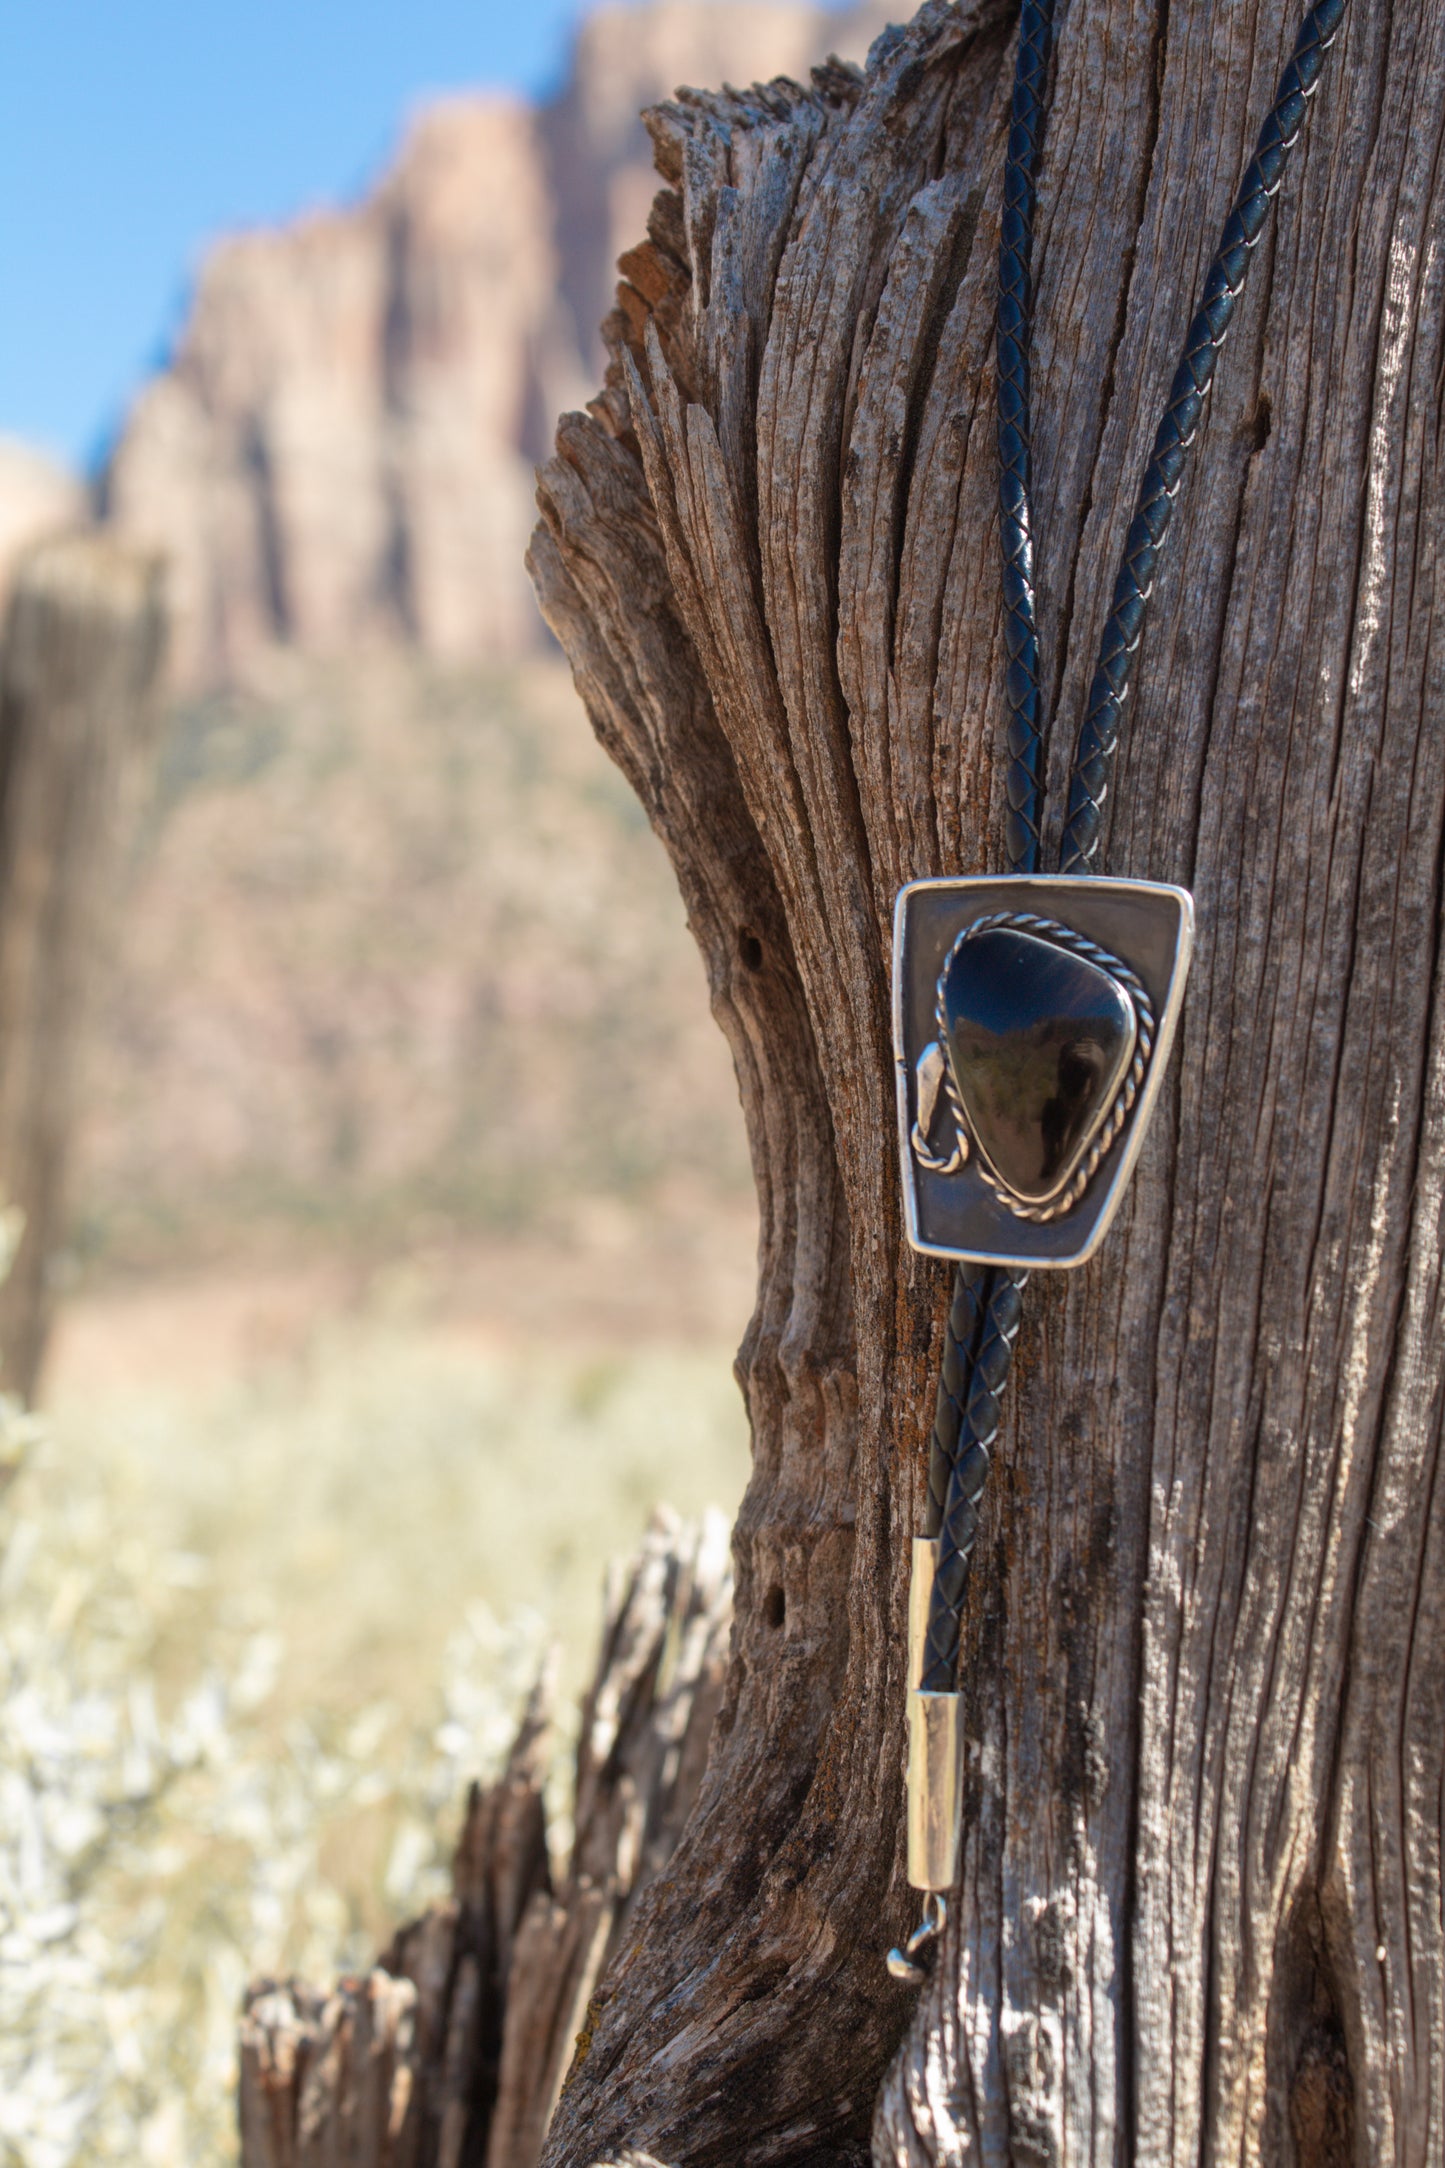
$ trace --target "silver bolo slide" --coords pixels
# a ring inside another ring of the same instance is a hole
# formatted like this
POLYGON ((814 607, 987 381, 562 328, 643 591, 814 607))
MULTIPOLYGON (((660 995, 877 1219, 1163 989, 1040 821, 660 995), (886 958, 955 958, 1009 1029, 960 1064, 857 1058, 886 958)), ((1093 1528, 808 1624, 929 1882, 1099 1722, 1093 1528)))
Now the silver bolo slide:
MULTIPOLYGON (((1154 1111, 1183 1001, 1193 940, 1194 910, 1188 891, 1165 884, 1084 876, 1008 875, 911 882, 900 891, 895 914, 893 1012, 899 1143, 908 1238, 923 1253, 1020 1272, 1080 1266, 1094 1253, 1119 1208, 1154 1111)), ((941 1935, 960 1865, 964 1764, 963 1696, 924 1687, 929 1616, 941 1545, 937 1535, 912 1539, 908 1615, 907 1878, 926 1898, 923 1919, 905 1944, 888 1952, 889 1972, 908 1985, 923 1981, 927 1950, 941 1935)))
POLYGON ((1028 1270, 1072 1268, 1092 1256, 1117 1212, 1153 1113, 1181 1008, 1193 939, 1194 908, 1188 891, 1162 883, 1057 875, 1006 875, 909 883, 899 894, 895 913, 893 1011, 900 1156, 909 1242, 927 1254, 1028 1270))

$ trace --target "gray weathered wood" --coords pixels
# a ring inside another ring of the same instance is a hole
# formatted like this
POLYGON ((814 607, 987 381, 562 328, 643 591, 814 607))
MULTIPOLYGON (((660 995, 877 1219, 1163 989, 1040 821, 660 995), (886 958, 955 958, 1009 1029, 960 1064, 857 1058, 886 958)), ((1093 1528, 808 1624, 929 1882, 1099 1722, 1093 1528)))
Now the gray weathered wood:
MULTIPOLYGON (((533 575, 595 723, 670 850, 737 1066, 763 1215, 758 1306, 739 1359, 756 1458, 737 1532, 733 1664, 696 1815, 596 1995, 588 2056, 561 2099, 544 2158, 560 2168, 630 2145, 674 2164, 844 2161, 872 2136, 880 2162, 1438 2162, 1445 2158, 1445 1944, 1442 1940, 1445 1528, 1439 1508, 1445 1080, 1439 936, 1445 808, 1445 613, 1437 615, 1445 286, 1445 14, 1421 0, 1353 7, 1222 365, 1145 642, 1112 808, 1107 868, 1192 885, 1201 935, 1171 1081, 1122 1221, 1091 1268, 1032 1288, 968 1618, 969 1788, 965 1870, 941 1970, 915 2006, 884 1977, 882 1950, 912 1919, 899 1848, 905 1540, 918 1525, 947 1274, 905 1251, 893 1154, 885 966, 893 891, 906 878, 999 863, 1001 667, 991 335, 1011 23, 993 0, 933 1, 854 78, 680 98, 652 119, 664 188, 609 327, 616 365, 590 414, 565 418, 542 482, 533 575)), ((1037 226, 1036 494, 1053 818, 1131 503, 1201 273, 1298 22, 1293 0, 1167 11, 1154 0, 1074 0, 1062 22, 1037 226)))
POLYGON ((62 1236, 66 1167, 73 1124, 86 982, 97 968, 98 915, 106 897, 124 771, 160 665, 164 634, 159 563, 94 532, 76 532, 34 545, 17 566, 0 647, 0 1201, 21 1218, 18 1250, 0 1289, 0 1347, 5 1387, 29 1396, 36 1382, 50 1323, 56 1253, 62 1236))

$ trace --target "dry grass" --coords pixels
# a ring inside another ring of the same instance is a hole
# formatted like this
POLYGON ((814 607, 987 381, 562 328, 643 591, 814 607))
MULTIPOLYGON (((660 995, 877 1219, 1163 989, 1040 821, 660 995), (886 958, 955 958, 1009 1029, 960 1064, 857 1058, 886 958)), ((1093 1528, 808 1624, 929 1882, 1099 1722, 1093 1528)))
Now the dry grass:
POLYGON ((375 1312, 323 1321, 299 1350, 178 1391, 118 1380, 99 1392, 73 1391, 60 1376, 50 1433, 8 1494, 4 1509, 5 1714, 0 1732, 0 2158, 40 2168, 124 2159, 191 2167, 232 2158, 232 2046, 237 2000, 248 1972, 294 1968, 321 1974, 368 1958, 391 1924, 437 1893, 466 1778, 496 1768, 522 1696, 554 1639, 575 1683, 596 1628, 605 1559, 631 1547, 659 1496, 690 1510, 736 1503, 746 1467, 742 1415, 725 1352, 659 1348, 610 1359, 488 1346, 441 1327, 375 1312))

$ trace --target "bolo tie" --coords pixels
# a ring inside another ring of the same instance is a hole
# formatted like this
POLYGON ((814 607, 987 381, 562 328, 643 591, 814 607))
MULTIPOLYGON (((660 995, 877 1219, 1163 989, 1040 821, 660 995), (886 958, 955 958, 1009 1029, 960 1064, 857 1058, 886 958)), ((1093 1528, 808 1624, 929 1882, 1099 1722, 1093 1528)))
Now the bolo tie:
POLYGON ((910 881, 896 899, 893 955, 893 1029, 905 1228, 915 1250, 957 1262, 930 1442, 926 1530, 912 1542, 908 1619, 907 1875, 924 1899, 922 1922, 887 1962, 896 1979, 920 1984, 959 1873, 963 1804, 963 1696, 958 1690, 961 1622, 980 1515, 1030 1272, 1082 1266, 1106 1235, 1138 1158, 1180 1015, 1193 938, 1193 900, 1183 887, 1096 874, 1102 819, 1144 621, 1180 486, 1251 260, 1345 11, 1346 0, 1322 0, 1306 15, 1206 277, 1152 449, 1127 538, 1073 759, 1057 872, 1042 870, 1043 714, 1034 588, 1030 439, 1031 254, 1055 0, 1023 0, 1017 49, 999 246, 996 343, 1007 765, 1004 875, 910 881))

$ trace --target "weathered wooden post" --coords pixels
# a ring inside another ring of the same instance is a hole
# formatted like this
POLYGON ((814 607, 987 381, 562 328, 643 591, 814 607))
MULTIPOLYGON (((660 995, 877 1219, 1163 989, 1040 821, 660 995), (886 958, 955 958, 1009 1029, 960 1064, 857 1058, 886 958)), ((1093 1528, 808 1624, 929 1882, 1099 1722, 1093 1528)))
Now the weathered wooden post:
MULTIPOLYGON (((624 276, 608 387, 588 415, 566 417, 544 477, 533 573, 594 721, 670 850, 737 1067, 762 1203, 760 1293, 738 1364, 753 1423, 755 1469, 738 1527, 732 1669, 697 1812, 596 1994, 544 2158, 574 2168, 636 2148, 671 2164, 844 2162, 874 2142, 880 2161, 1430 2163, 1445 2158, 1445 1953, 1440 1899, 1445 1733, 1445 1519, 1439 1507, 1445 1122, 1440 870, 1445 828, 1445 611, 1437 611, 1445 336, 1445 17, 1421 0, 1353 10, 1228 348, 1140 658, 1103 863, 1193 888, 1200 938, 1174 1068, 1120 1225, 1086 1271, 1033 1284, 967 1619, 968 1807, 962 1887, 937 1973, 915 2002, 886 1977, 882 1951, 912 1920, 900 1849, 907 1538, 918 1527, 948 1274, 906 1250, 895 1167, 886 962, 894 891, 911 877, 996 868, 1003 815, 992 327, 1013 14, 991 0, 933 1, 868 66, 750 92, 684 96, 652 117, 664 190, 624 276)), ((1199 279, 1297 25, 1295 0, 1180 10, 1152 0, 1073 0, 1060 31, 1036 235, 1035 488, 1052 824, 1123 533, 1199 279)))
POLYGON ((164 630, 159 563, 94 532, 78 531, 34 545, 17 568, 0 648, 0 1200, 21 1219, 18 1249, 0 1291, 0 1383, 28 1397, 36 1382, 51 1318, 55 1251, 61 1236, 65 1173, 74 1115, 78 1031, 110 863, 122 775, 161 658, 164 630))

